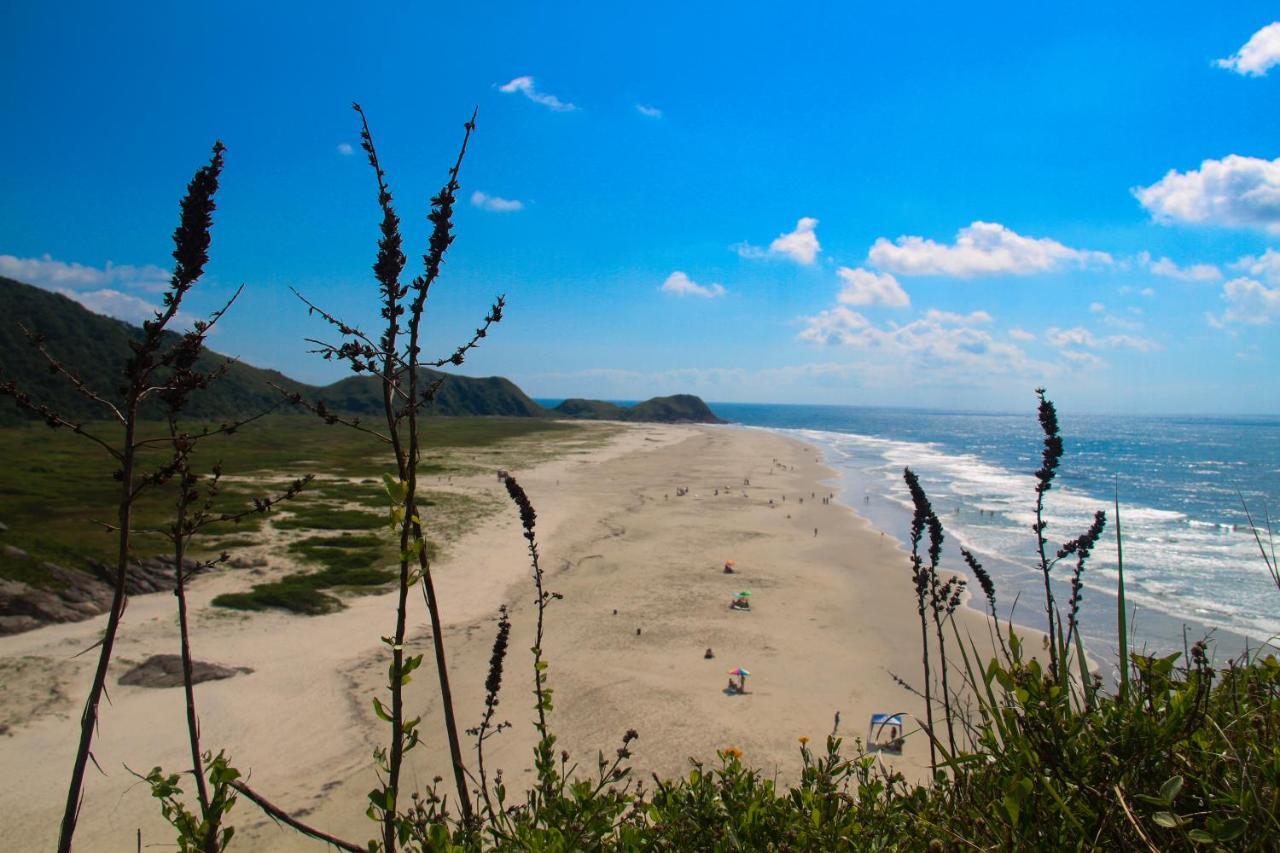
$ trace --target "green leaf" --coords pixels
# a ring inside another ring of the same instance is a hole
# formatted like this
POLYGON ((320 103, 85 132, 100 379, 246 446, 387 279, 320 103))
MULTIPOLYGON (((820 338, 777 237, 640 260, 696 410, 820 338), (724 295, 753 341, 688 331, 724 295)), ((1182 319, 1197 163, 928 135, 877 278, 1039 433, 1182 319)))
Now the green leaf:
POLYGON ((1173 813, 1166 811, 1155 812, 1153 818, 1154 822, 1163 827, 1172 829, 1180 827, 1183 823, 1183 819, 1173 813))
POLYGON ((1003 799, 1003 804, 1012 824, 1017 825, 1020 812, 1020 804, 1016 798, 1006 793, 1003 799))
POLYGON ((1194 829, 1188 832, 1188 839, 1196 843, 1203 844, 1212 844, 1216 843, 1216 839, 1212 835, 1205 831, 1200 829, 1194 829))
POLYGON ((375 713, 381 720, 388 722, 392 722, 392 718, 381 702, 376 696, 372 700, 375 713))
POLYGON ((1184 782, 1183 776, 1175 775, 1169 779, 1162 785, 1159 795, 1162 800, 1167 804, 1171 805, 1183 786, 1184 782))

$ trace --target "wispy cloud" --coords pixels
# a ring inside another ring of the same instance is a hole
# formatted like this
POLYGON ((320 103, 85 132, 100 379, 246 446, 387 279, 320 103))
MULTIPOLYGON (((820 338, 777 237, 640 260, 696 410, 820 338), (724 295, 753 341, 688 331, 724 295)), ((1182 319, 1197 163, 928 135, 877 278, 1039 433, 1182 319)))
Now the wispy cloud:
POLYGON ((642 115, 649 118, 658 119, 663 118, 663 111, 659 108, 647 104, 637 103, 634 108, 642 115))
POLYGON ((869 261, 878 268, 902 275, 941 275, 965 278, 990 275, 1025 275, 1048 272, 1074 266, 1109 265, 1113 260, 1107 253, 1072 248, 1052 239, 1023 236, 998 223, 976 221, 958 232, 954 244, 942 244, 920 236, 901 236, 892 242, 884 238, 877 239, 869 253, 869 261))
POLYGON ((1250 276, 1257 278, 1272 284, 1280 284, 1280 251, 1268 248, 1262 256, 1246 256, 1231 264, 1231 268, 1246 273, 1250 276))
POLYGON ((1139 262, 1152 273, 1159 276, 1185 281, 1204 282, 1220 281, 1223 277, 1221 271, 1216 265, 1204 263, 1181 266, 1167 257, 1153 259, 1149 253, 1143 252, 1138 257, 1139 262))
POLYGON ((884 305, 892 307, 906 307, 910 305, 910 299, 894 276, 888 273, 878 273, 861 268, 840 267, 836 272, 844 283, 837 297, 837 301, 843 304, 864 306, 871 305, 884 305))
POLYGON ((742 258, 759 259, 774 257, 785 257, 797 263, 808 265, 812 264, 822 249, 815 234, 819 220, 812 217, 801 217, 793 231, 781 234, 771 242, 767 249, 744 242, 732 247, 742 258))
POLYGON ((715 283, 705 286, 697 283, 690 279, 687 274, 681 271, 674 271, 668 277, 660 288, 662 292, 669 293, 679 296, 694 296, 706 298, 714 298, 723 296, 727 291, 721 284, 715 283))
POLYGON ((520 201, 487 194, 481 191, 474 191, 470 199, 472 206, 494 212, 515 212, 524 209, 524 204, 520 201))
POLYGON ((338 144, 336 147, 338 153, 344 156, 351 156, 354 152, 353 146, 348 143, 343 142, 338 144))
POLYGON ((580 109, 571 102, 563 101, 554 95, 540 91, 536 88, 534 76, 519 76, 498 88, 500 92, 507 93, 520 93, 533 102, 559 112, 568 112, 580 109))
POLYGON ((1280 286, 1269 288, 1257 280, 1242 277, 1227 281, 1223 287, 1222 298, 1228 305, 1221 316, 1209 314, 1205 318, 1216 328, 1224 328, 1227 324, 1266 325, 1280 318, 1280 286))
POLYGON ((1009 329, 1008 333, 1009 337, 1015 340, 1023 342, 1030 342, 1036 340, 1036 335, 1026 330, 1019 327, 1014 327, 1009 329))
POLYGON ((101 268, 57 260, 46 254, 38 258, 20 258, 12 255, 0 254, 0 275, 51 290, 82 290, 115 286, 155 292, 166 290, 171 274, 165 269, 152 265, 118 265, 109 261, 101 268))
POLYGON ((879 363, 915 382, 970 380, 976 376, 1011 375, 1041 378, 1054 372, 1052 365, 1030 359, 1017 344, 997 340, 983 326, 993 321, 989 314, 980 311, 965 315, 933 310, 907 324, 876 325, 863 315, 842 305, 803 319, 804 327, 798 336, 801 340, 823 345, 852 348, 877 357, 879 363))
POLYGON ((1129 349, 1141 352, 1149 352, 1160 348, 1156 342, 1139 336, 1126 334, 1099 336, 1086 327, 1077 326, 1066 329, 1051 327, 1045 331, 1045 339, 1050 345, 1058 348, 1077 347, 1092 349, 1104 348, 1113 349, 1129 349))
POLYGON ((1183 172, 1171 170, 1159 181, 1151 186, 1134 188, 1133 193, 1155 221, 1167 224, 1180 223, 1235 227, 1259 228, 1280 235, 1280 158, 1273 161, 1231 154, 1221 160, 1204 160, 1198 170, 1183 172))
POLYGON ((1265 76, 1269 69, 1280 63, 1280 22, 1274 22, 1257 31, 1238 51, 1230 56, 1216 61, 1217 66, 1245 76, 1265 76))
MULTIPOLYGON (((152 319, 159 306, 135 295, 108 288, 86 291, 73 291, 56 287, 55 291, 76 301, 91 311, 128 322, 134 325, 141 325, 143 321, 152 319)), ((177 320, 182 323, 183 318, 179 316, 177 320)))
MULTIPOLYGON (((129 290, 156 294, 167 289, 170 282, 170 272, 155 265, 118 265, 108 261, 102 268, 56 260, 47 254, 37 258, 22 258, 0 253, 0 275, 66 296, 92 311, 137 325, 153 317, 160 306, 129 290)), ((194 318, 181 311, 175 318, 175 325, 189 325, 194 318)))

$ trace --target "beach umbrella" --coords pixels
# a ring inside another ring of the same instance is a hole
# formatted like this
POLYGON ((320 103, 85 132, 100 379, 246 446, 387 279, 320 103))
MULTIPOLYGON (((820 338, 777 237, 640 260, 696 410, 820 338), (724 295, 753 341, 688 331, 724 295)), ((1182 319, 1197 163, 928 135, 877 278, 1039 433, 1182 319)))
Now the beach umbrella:
POLYGON ((732 566, 736 565, 735 561, 730 559, 725 561, 725 565, 728 566, 732 566))
POLYGON ((737 593, 737 597, 742 598, 748 598, 752 595, 750 591, 741 591, 737 593))
POLYGON ((749 676, 751 673, 743 668, 739 667, 730 671, 729 674, 734 676, 743 677, 749 676))

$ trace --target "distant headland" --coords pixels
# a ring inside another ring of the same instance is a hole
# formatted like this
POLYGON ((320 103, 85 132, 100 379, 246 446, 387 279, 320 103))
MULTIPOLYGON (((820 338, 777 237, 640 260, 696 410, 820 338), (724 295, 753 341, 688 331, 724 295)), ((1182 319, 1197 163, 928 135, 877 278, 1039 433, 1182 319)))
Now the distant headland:
MULTIPOLYGON (((130 354, 130 342, 141 339, 140 328, 93 312, 68 297, 0 276, 0 367, 4 376, 20 381, 33 398, 76 420, 99 415, 90 402, 50 372, 43 358, 29 346, 19 324, 42 336, 49 349, 91 387, 113 389, 130 354)), ((570 399, 551 409, 541 406, 510 380, 502 377, 470 377, 422 369, 424 384, 442 380, 428 409, 429 415, 531 417, 676 423, 723 423, 699 397, 685 394, 654 398, 628 407, 598 400, 570 399)), ((233 361, 224 377, 193 399, 188 415, 197 418, 221 419, 248 415, 282 401, 282 393, 297 394, 336 413, 380 416, 383 406, 380 381, 375 376, 352 376, 325 386, 312 386, 275 371, 233 361)), ((0 424, 18 423, 31 419, 13 405, 0 406, 0 424)), ((229 359, 215 352, 206 352, 199 360, 207 371, 229 359)), ((157 403, 155 416, 162 415, 157 403)))

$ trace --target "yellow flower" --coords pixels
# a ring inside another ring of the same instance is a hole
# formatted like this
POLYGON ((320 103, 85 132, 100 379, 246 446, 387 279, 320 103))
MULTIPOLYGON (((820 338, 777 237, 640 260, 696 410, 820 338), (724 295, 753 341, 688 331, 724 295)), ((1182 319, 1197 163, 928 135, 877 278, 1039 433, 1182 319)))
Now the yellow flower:
POLYGON ((741 759, 743 755, 742 751, 736 747, 730 747, 724 750, 724 756, 736 759, 741 759))
POLYGON ((799 737, 799 742, 802 746, 806 746, 809 742, 810 738, 806 736, 799 737))

